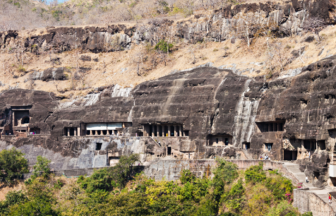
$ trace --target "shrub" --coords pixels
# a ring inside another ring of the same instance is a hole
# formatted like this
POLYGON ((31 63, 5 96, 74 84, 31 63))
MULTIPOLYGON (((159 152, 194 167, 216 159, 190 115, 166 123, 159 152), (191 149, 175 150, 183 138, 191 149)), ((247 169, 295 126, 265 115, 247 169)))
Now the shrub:
POLYGON ((133 154, 129 156, 122 156, 117 164, 113 167, 96 170, 94 172, 91 176, 86 178, 82 176, 78 179, 78 183, 80 183, 81 187, 87 191, 85 192, 91 193, 95 191, 110 191, 117 187, 124 188, 128 181, 132 179, 136 173, 133 167, 134 163, 139 160, 139 154, 133 154))
POLYGON ((157 50, 161 50, 162 52, 166 52, 170 51, 173 47, 173 44, 171 44, 167 42, 164 40, 160 40, 159 43, 156 44, 155 49, 157 50))
POLYGON ((213 52, 217 52, 218 50, 219 49, 214 49, 213 52))
POLYGON ((230 191, 222 196, 222 202, 226 203, 226 205, 231 211, 236 212, 240 212, 243 208, 243 203, 245 199, 245 190, 243 186, 242 181, 240 178, 239 181, 235 184, 232 187, 230 191))
POLYGON ((14 148, 13 148, 9 150, 2 150, 0 153, 0 170, 1 168, 0 177, 0 182, 7 186, 10 186, 16 183, 18 179, 22 178, 23 174, 28 172, 28 161, 24 158, 24 154, 20 151, 14 148))
POLYGON ((6 196, 6 200, 1 202, 0 203, 0 214, 3 215, 8 215, 9 213, 10 207, 14 206, 16 204, 21 203, 27 201, 27 196, 21 191, 10 191, 6 196))
POLYGON ((250 168, 245 171, 245 178, 246 182, 249 182, 256 183, 264 181, 266 179, 266 175, 264 171, 263 170, 263 163, 261 162, 259 162, 259 165, 255 166, 251 166, 250 168))
POLYGON ((21 65, 19 65, 17 69, 19 72, 26 72, 26 69, 21 65))
POLYGON ((180 180, 182 184, 184 184, 188 182, 194 182, 196 178, 196 177, 193 173, 192 174, 190 170, 183 170, 181 173, 181 175, 180 180))
POLYGON ((293 216, 300 215, 297 209, 287 202, 285 201, 281 201, 277 206, 270 209, 267 215, 268 216, 280 216, 284 215, 289 216, 293 216))
POLYGON ((51 161, 41 156, 37 156, 37 162, 34 166, 33 169, 33 173, 32 177, 33 179, 37 177, 42 176, 44 178, 49 178, 49 177, 51 173, 49 166, 50 162, 51 161))

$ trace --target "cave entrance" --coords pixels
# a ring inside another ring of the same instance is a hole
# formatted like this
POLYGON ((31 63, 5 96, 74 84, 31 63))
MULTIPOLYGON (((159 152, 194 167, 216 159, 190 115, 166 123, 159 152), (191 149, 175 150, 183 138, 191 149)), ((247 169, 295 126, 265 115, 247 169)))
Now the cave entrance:
POLYGON ((164 132, 165 134, 163 135, 168 137, 168 126, 164 126, 164 132))
POLYGON ((334 187, 336 187, 336 177, 330 177, 331 182, 334 187))
POLYGON ((170 155, 171 155, 171 147, 167 147, 167 154, 170 155))
POLYGON ((297 158, 297 151, 294 151, 284 150, 284 160, 293 161, 291 160, 296 160, 297 158))
POLYGON ((170 126, 170 136, 173 137, 174 135, 174 126, 170 126))

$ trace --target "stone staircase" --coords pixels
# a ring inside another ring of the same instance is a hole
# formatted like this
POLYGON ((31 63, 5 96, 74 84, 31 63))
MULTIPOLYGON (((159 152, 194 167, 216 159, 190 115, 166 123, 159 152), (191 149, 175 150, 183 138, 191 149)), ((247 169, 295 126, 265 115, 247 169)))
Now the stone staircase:
POLYGON ((311 188, 315 188, 311 182, 308 183, 307 184, 305 179, 306 177, 304 173, 300 171, 299 166, 299 165, 294 163, 288 162, 284 162, 284 165, 289 172, 294 175, 299 182, 303 183, 303 187, 311 188))
POLYGON ((288 162, 284 162, 283 166, 301 183, 302 183, 303 188, 308 188, 310 189, 306 191, 309 193, 313 193, 317 195, 318 197, 333 208, 334 212, 336 212, 336 201, 334 200, 331 205, 329 203, 328 196, 328 192, 332 191, 332 189, 325 188, 325 189, 318 188, 313 186, 312 182, 306 183, 305 178, 306 177, 303 171, 302 173, 299 168, 299 165, 294 163, 288 162))

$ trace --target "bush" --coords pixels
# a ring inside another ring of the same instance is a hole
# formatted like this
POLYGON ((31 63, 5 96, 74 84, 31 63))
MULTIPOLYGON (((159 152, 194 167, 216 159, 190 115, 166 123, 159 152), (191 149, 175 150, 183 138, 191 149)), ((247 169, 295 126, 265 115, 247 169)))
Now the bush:
POLYGON ((167 42, 164 40, 160 40, 159 43, 156 44, 155 49, 157 50, 161 50, 162 52, 166 52, 170 51, 173 47, 173 44, 171 44, 167 42))
POLYGON ((196 177, 192 172, 191 174, 190 170, 183 170, 181 173, 181 175, 180 180, 182 184, 184 184, 188 182, 194 182, 196 178, 196 177))
POLYGON ((261 162, 259 162, 259 165, 255 166, 251 166, 250 168, 245 171, 245 178, 246 182, 249 182, 256 183, 264 181, 266 179, 266 175, 264 171, 263 170, 263 163, 261 162))
POLYGON ((78 179, 78 183, 80 183, 81 187, 87 191, 85 192, 91 193, 95 191, 112 191, 115 187, 124 188, 128 181, 132 179, 136 174, 133 168, 134 163, 139 160, 139 154, 134 154, 129 156, 122 156, 117 164, 113 167, 96 170, 94 172, 91 176, 86 178, 82 176, 78 179))
POLYGON ((21 65, 19 65, 17 69, 19 72, 26 72, 26 69, 21 65))
POLYGON ((18 179, 22 179, 24 173, 28 173, 28 161, 24 158, 24 154, 20 151, 14 148, 13 148, 9 150, 2 150, 0 153, 0 168, 3 172, 0 172, 0 182, 7 186, 10 186, 16 183, 18 179))
POLYGON ((277 206, 270 209, 268 214, 266 215, 269 216, 293 216, 300 215, 300 214, 297 209, 286 201, 281 201, 277 206))
POLYGON ((6 195, 6 199, 7 200, 0 202, 0 214, 3 215, 8 215, 9 213, 10 208, 16 204, 21 203, 27 201, 27 196, 21 191, 15 191, 11 192, 11 191, 6 195))
POLYGON ((33 173, 32 177, 33 179, 37 177, 42 176, 44 178, 49 178, 49 177, 51 173, 49 166, 50 162, 50 160, 41 156, 37 156, 37 162, 34 166, 33 169, 33 173))

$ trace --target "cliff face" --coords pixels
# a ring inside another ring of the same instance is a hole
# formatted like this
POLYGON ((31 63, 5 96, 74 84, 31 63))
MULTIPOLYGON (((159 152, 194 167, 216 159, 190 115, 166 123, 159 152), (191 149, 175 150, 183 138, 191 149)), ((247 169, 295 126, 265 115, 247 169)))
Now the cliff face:
POLYGON ((231 71, 208 67, 202 67, 169 75, 158 79, 141 83, 133 89, 123 89, 118 86, 104 87, 91 94, 68 103, 61 103, 52 93, 20 89, 4 91, 0 96, 1 124, 1 148, 8 148, 14 146, 23 150, 33 163, 36 152, 53 160, 55 169, 65 169, 106 166, 124 154, 140 153, 144 162, 160 157, 193 158, 212 158, 216 156, 223 156, 227 158, 258 158, 266 155, 275 160, 297 160, 304 172, 313 179, 318 186, 325 185, 328 177, 327 163, 331 162, 335 144, 335 102, 336 88, 335 69, 336 55, 305 67, 300 75, 266 82, 263 77, 253 79, 231 73, 231 71), (23 120, 25 115, 29 115, 29 123, 23 120))
POLYGON ((110 25, 106 27, 96 27, 92 26, 80 27, 49 27, 46 31, 29 33, 29 36, 20 36, 20 33, 16 31, 0 32, 0 48, 10 47, 19 40, 23 40, 26 51, 41 52, 52 48, 56 52, 62 52, 80 48, 80 49, 92 52, 108 52, 129 49, 132 44, 137 44, 145 42, 157 43, 160 39, 169 38, 175 40, 180 39, 184 39, 194 43, 202 41, 223 41, 228 39, 243 38, 248 38, 252 39, 256 34, 260 34, 267 29, 279 36, 287 36, 300 33, 302 30, 304 20, 313 17, 317 17, 325 21, 331 25, 334 21, 334 6, 331 2, 326 0, 312 1, 301 1, 293 0, 285 3, 281 2, 253 3, 234 5, 230 5, 222 9, 213 11, 212 15, 205 15, 199 14, 194 16, 194 18, 175 22, 171 20, 154 20, 144 24, 140 24, 132 26, 118 25, 110 25))

